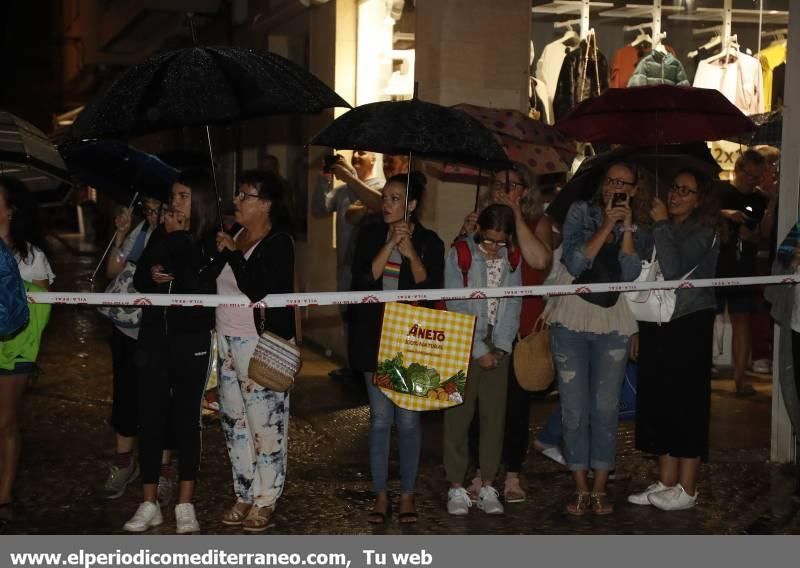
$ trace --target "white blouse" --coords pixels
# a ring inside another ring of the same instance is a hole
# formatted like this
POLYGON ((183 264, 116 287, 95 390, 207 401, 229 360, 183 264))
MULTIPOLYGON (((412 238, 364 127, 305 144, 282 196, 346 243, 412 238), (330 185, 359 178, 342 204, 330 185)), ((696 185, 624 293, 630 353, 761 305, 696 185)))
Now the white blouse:
POLYGON ((40 248, 31 245, 29 254, 25 260, 18 253, 14 253, 22 279, 27 282, 46 280, 50 285, 54 281, 55 275, 45 254, 40 248))

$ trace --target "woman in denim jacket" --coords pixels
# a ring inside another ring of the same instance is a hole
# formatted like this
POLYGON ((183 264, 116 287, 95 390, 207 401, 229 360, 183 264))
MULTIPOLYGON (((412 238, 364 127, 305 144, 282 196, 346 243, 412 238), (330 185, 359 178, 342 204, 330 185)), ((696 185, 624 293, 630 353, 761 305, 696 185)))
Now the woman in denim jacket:
MULTIPOLYGON (((567 514, 583 515, 590 506, 595 515, 612 514, 613 508, 605 495, 609 471, 615 468, 619 397, 629 352, 631 336, 637 333, 637 325, 624 299, 611 295, 609 308, 596 304, 594 298, 578 295, 552 297, 545 310, 551 326, 552 349, 559 387, 566 461, 574 476, 577 496, 566 506, 567 514), (591 493, 588 484, 588 471, 591 467, 595 474, 591 493)), ((633 222, 648 222, 651 201, 640 186, 640 174, 635 164, 615 163, 608 168, 592 202, 581 201, 573 204, 568 213, 563 228, 563 263, 566 269, 559 277, 558 284, 570 283, 582 275, 580 280, 588 283, 606 280, 634 281, 641 272, 641 252, 649 249, 650 236, 633 222), (589 269, 596 273, 596 278, 587 277, 589 269)))
MULTIPOLYGON (((446 303, 450 311, 473 315, 477 317, 464 404, 445 410, 444 427, 444 464, 451 487, 448 493, 448 513, 455 515, 466 515, 472 502, 463 484, 469 460, 468 434, 478 401, 480 418, 479 467, 483 481, 478 500, 478 508, 489 514, 502 514, 504 510, 493 484, 501 461, 505 419, 507 379, 513 343, 519 327, 522 298, 451 300, 446 303)), ((456 248, 450 250, 445 261, 445 288, 473 287, 477 288, 521 286, 521 268, 510 266, 508 249, 514 234, 514 213, 508 206, 496 204, 486 208, 478 217, 478 231, 475 237, 465 240, 469 247, 472 259, 466 278, 459 264, 456 248)))

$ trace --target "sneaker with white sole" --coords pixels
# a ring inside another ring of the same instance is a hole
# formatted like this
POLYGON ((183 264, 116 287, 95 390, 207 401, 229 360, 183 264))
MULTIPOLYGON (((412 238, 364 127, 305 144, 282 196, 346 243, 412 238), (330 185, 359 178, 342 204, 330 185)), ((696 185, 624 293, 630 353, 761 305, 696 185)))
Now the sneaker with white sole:
POLYGON ((99 495, 105 499, 117 499, 123 495, 128 485, 137 479, 140 472, 138 462, 133 458, 129 465, 123 468, 113 464, 109 464, 109 474, 99 491, 99 495))
POLYGON ((499 499, 499 494, 495 488, 490 486, 484 486, 480 492, 477 507, 481 510, 490 515, 497 515, 504 514, 504 508, 499 499))
POLYGON ((753 361, 752 368, 752 372, 760 374, 769 374, 771 371, 771 363, 769 359, 761 359, 753 361))
POLYGON ((176 482, 169 478, 160 474, 157 487, 157 500, 162 507, 168 506, 172 499, 175 492, 176 482))
POLYGON ((448 494, 447 510, 450 515, 460 516, 467 515, 472 504, 470 497, 466 490, 462 487, 449 489, 448 494))
POLYGON ((159 504, 148 501, 146 501, 140 504, 135 514, 124 524, 123 529, 128 532, 145 532, 150 528, 158 526, 164 523, 159 504))
POLYGON ((470 484, 466 489, 472 503, 477 503, 480 491, 483 486, 483 482, 480 476, 480 472, 478 471, 475 477, 471 480, 470 484))
POLYGON ((671 488, 663 484, 660 480, 650 485, 643 491, 639 493, 630 494, 627 499, 629 503, 640 505, 650 505, 649 496, 655 493, 667 490, 671 488))
POLYGON ((177 534, 186 534, 200 531, 200 526, 197 520, 194 507, 192 503, 182 503, 175 506, 176 530, 177 534))
POLYGON ((666 511, 683 510, 692 508, 696 505, 697 491, 694 496, 690 496, 680 484, 676 484, 675 486, 666 490, 649 495, 648 499, 651 504, 659 509, 666 511))

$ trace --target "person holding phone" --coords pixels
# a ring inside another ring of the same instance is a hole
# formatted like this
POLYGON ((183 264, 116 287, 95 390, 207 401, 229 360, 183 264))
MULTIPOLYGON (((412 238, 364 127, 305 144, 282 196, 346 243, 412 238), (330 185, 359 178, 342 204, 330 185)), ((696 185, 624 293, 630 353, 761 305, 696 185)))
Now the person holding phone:
MULTIPOLYGON (((209 370, 211 332, 215 323, 214 309, 201 307, 153 307, 144 308, 141 323, 137 359, 140 375, 139 404, 139 458, 144 498, 136 512, 124 525, 124 531, 143 532, 163 522, 157 491, 166 426, 171 426, 178 453, 178 503, 175 509, 177 532, 181 534, 200 531, 192 499, 201 453, 201 405, 209 370)), ((171 189, 170 203, 162 225, 153 234, 141 257, 134 276, 134 286, 139 292, 165 294, 216 294, 216 282, 212 264, 217 256, 216 235, 218 224, 216 198, 210 174, 204 170, 187 170, 182 173, 171 189)))
MULTIPOLYGON (((612 514, 615 508, 605 492, 609 473, 615 466, 620 391, 631 346, 631 338, 638 330, 637 324, 625 301, 616 293, 558 296, 550 298, 544 312, 550 323, 552 349, 561 401, 565 460, 574 477, 576 494, 566 507, 567 514, 579 516, 590 510, 597 515, 612 514), (588 469, 594 470, 593 486, 589 486, 588 469)), ((557 284, 581 282, 633 281, 640 275, 642 255, 650 250, 652 238, 648 229, 652 199, 636 164, 621 162, 608 166, 592 201, 577 201, 570 207, 563 226, 562 262, 565 268, 558 277, 557 284)))

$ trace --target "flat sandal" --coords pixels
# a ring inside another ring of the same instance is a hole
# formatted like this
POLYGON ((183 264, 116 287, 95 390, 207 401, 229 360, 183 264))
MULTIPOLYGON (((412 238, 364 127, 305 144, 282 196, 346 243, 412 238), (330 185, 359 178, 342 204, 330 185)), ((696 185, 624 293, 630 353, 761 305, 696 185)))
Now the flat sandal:
POLYGON ((584 516, 590 505, 590 493, 587 491, 577 491, 572 501, 567 504, 566 509, 567 513, 574 516, 584 516))
POLYGON ((230 509, 223 514, 222 521, 223 524, 229 526, 241 526, 246 517, 247 517, 253 506, 252 504, 237 501, 230 509))
POLYGON ((592 492, 590 496, 592 512, 596 515, 604 516, 614 513, 614 505, 609 502, 607 497, 607 493, 603 492, 592 492))
POLYGON ((270 519, 274 511, 273 507, 269 506, 260 506, 254 505, 242 523, 242 530, 250 532, 262 532, 267 529, 270 519))

